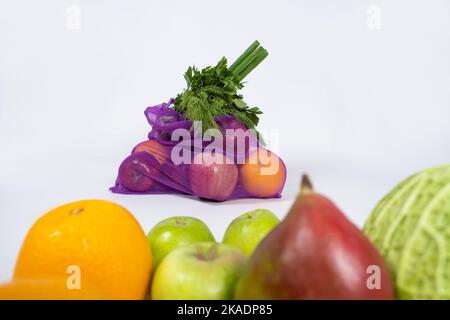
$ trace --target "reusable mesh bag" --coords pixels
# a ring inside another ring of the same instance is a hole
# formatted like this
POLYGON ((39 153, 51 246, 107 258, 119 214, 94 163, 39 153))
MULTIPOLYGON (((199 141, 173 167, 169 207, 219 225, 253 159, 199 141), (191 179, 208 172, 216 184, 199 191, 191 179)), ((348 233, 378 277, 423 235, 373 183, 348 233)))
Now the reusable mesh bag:
POLYGON ((244 198, 280 198, 286 177, 286 167, 280 158, 260 144, 255 133, 233 117, 228 115, 219 116, 215 118, 218 128, 213 134, 202 134, 201 129, 197 129, 192 121, 186 119, 170 107, 174 103, 172 99, 165 103, 145 109, 145 115, 152 128, 148 135, 148 140, 142 142, 133 148, 131 153, 120 165, 115 185, 109 189, 114 193, 125 194, 183 194, 216 201, 244 198))

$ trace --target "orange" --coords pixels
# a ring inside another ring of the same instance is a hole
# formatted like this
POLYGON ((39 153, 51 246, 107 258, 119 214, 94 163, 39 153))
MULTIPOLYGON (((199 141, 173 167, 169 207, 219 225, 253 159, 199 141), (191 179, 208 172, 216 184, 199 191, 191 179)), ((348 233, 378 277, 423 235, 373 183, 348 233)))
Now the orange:
POLYGON ((168 148, 157 141, 155 140, 147 140, 149 141, 144 141, 140 143, 134 148, 133 153, 140 152, 144 151, 149 153, 154 156, 157 161, 162 165, 168 158, 169 157, 169 153, 168 148))
POLYGON ((64 277, 79 276, 81 287, 85 281, 94 284, 114 298, 121 299, 143 299, 146 295, 151 275, 152 257, 149 243, 141 227, 134 217, 124 208, 109 201, 97 200, 86 200, 63 205, 47 213, 36 222, 29 231, 21 248, 14 273, 14 279, 40 279, 52 277, 64 277))
POLYGON ((111 297, 98 288, 85 282, 81 288, 77 289, 70 289, 67 287, 65 278, 55 278, 51 279, 32 279, 14 280, 11 282, 0 286, 0 300, 100 300, 111 299, 111 297))
POLYGON ((256 197, 266 198, 274 196, 282 191, 286 178, 286 168, 282 160, 276 155, 270 151, 258 149, 252 152, 243 165, 240 166, 240 182, 243 188, 252 195, 256 197))

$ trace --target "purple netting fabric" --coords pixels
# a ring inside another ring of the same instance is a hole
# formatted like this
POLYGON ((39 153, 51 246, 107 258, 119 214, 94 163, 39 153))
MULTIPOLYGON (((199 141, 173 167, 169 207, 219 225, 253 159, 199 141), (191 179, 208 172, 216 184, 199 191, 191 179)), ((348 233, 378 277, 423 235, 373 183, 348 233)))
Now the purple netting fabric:
POLYGON ((145 111, 145 115, 152 128, 148 135, 148 139, 140 143, 133 148, 131 153, 120 165, 115 185, 109 189, 114 193, 127 194, 184 194, 217 201, 222 201, 241 198, 269 198, 280 197, 286 178, 286 167, 280 158, 259 144, 255 134, 232 116, 226 115, 215 117, 219 129, 212 133, 203 135, 200 130, 194 124, 172 109, 173 99, 166 103, 149 107, 145 111))

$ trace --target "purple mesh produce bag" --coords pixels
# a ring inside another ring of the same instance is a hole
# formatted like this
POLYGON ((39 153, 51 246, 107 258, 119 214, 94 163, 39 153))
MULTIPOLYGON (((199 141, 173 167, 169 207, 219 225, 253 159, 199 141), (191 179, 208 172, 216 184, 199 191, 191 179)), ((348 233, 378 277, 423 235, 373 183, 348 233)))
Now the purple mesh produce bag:
POLYGON ((110 188, 111 192, 122 194, 183 194, 211 200, 220 201, 243 198, 280 198, 286 179, 286 168, 282 160, 259 143, 256 134, 232 116, 224 115, 215 117, 219 129, 212 131, 208 130, 204 133, 191 122, 169 107, 174 103, 172 98, 169 102, 146 108, 145 115, 152 128, 148 135, 148 139, 135 146, 130 155, 120 164, 115 186, 110 188))

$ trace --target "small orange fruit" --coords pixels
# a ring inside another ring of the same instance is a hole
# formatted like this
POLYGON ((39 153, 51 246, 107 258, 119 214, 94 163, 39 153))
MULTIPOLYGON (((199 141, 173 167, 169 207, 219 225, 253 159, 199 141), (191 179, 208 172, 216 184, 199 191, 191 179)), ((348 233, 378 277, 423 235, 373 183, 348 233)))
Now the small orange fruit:
POLYGON ((14 280, 11 282, 0 286, 0 300, 102 300, 111 299, 111 297, 98 288, 84 281, 82 288, 70 288, 67 286, 65 278, 53 278, 51 279, 30 279, 14 280))
POLYGON ((36 222, 29 231, 20 251, 15 270, 14 279, 42 279, 56 277, 80 277, 81 287, 85 281, 99 287, 114 298, 119 299, 143 299, 146 295, 151 275, 152 257, 149 243, 141 227, 134 217, 124 208, 109 201, 97 200, 86 200, 67 204, 59 207, 47 213, 36 222))
POLYGON ((155 157, 155 158, 159 163, 161 165, 166 162, 166 161, 169 157, 169 153, 168 148, 157 141, 155 140, 148 140, 140 143, 134 148, 133 153, 140 152, 144 151, 149 153, 155 157))
POLYGON ((252 152, 245 162, 245 163, 240 166, 240 182, 243 188, 252 195, 256 197, 265 198, 273 197, 281 191, 284 185, 286 178, 286 168, 282 160, 275 154, 267 150, 258 149, 252 152))

